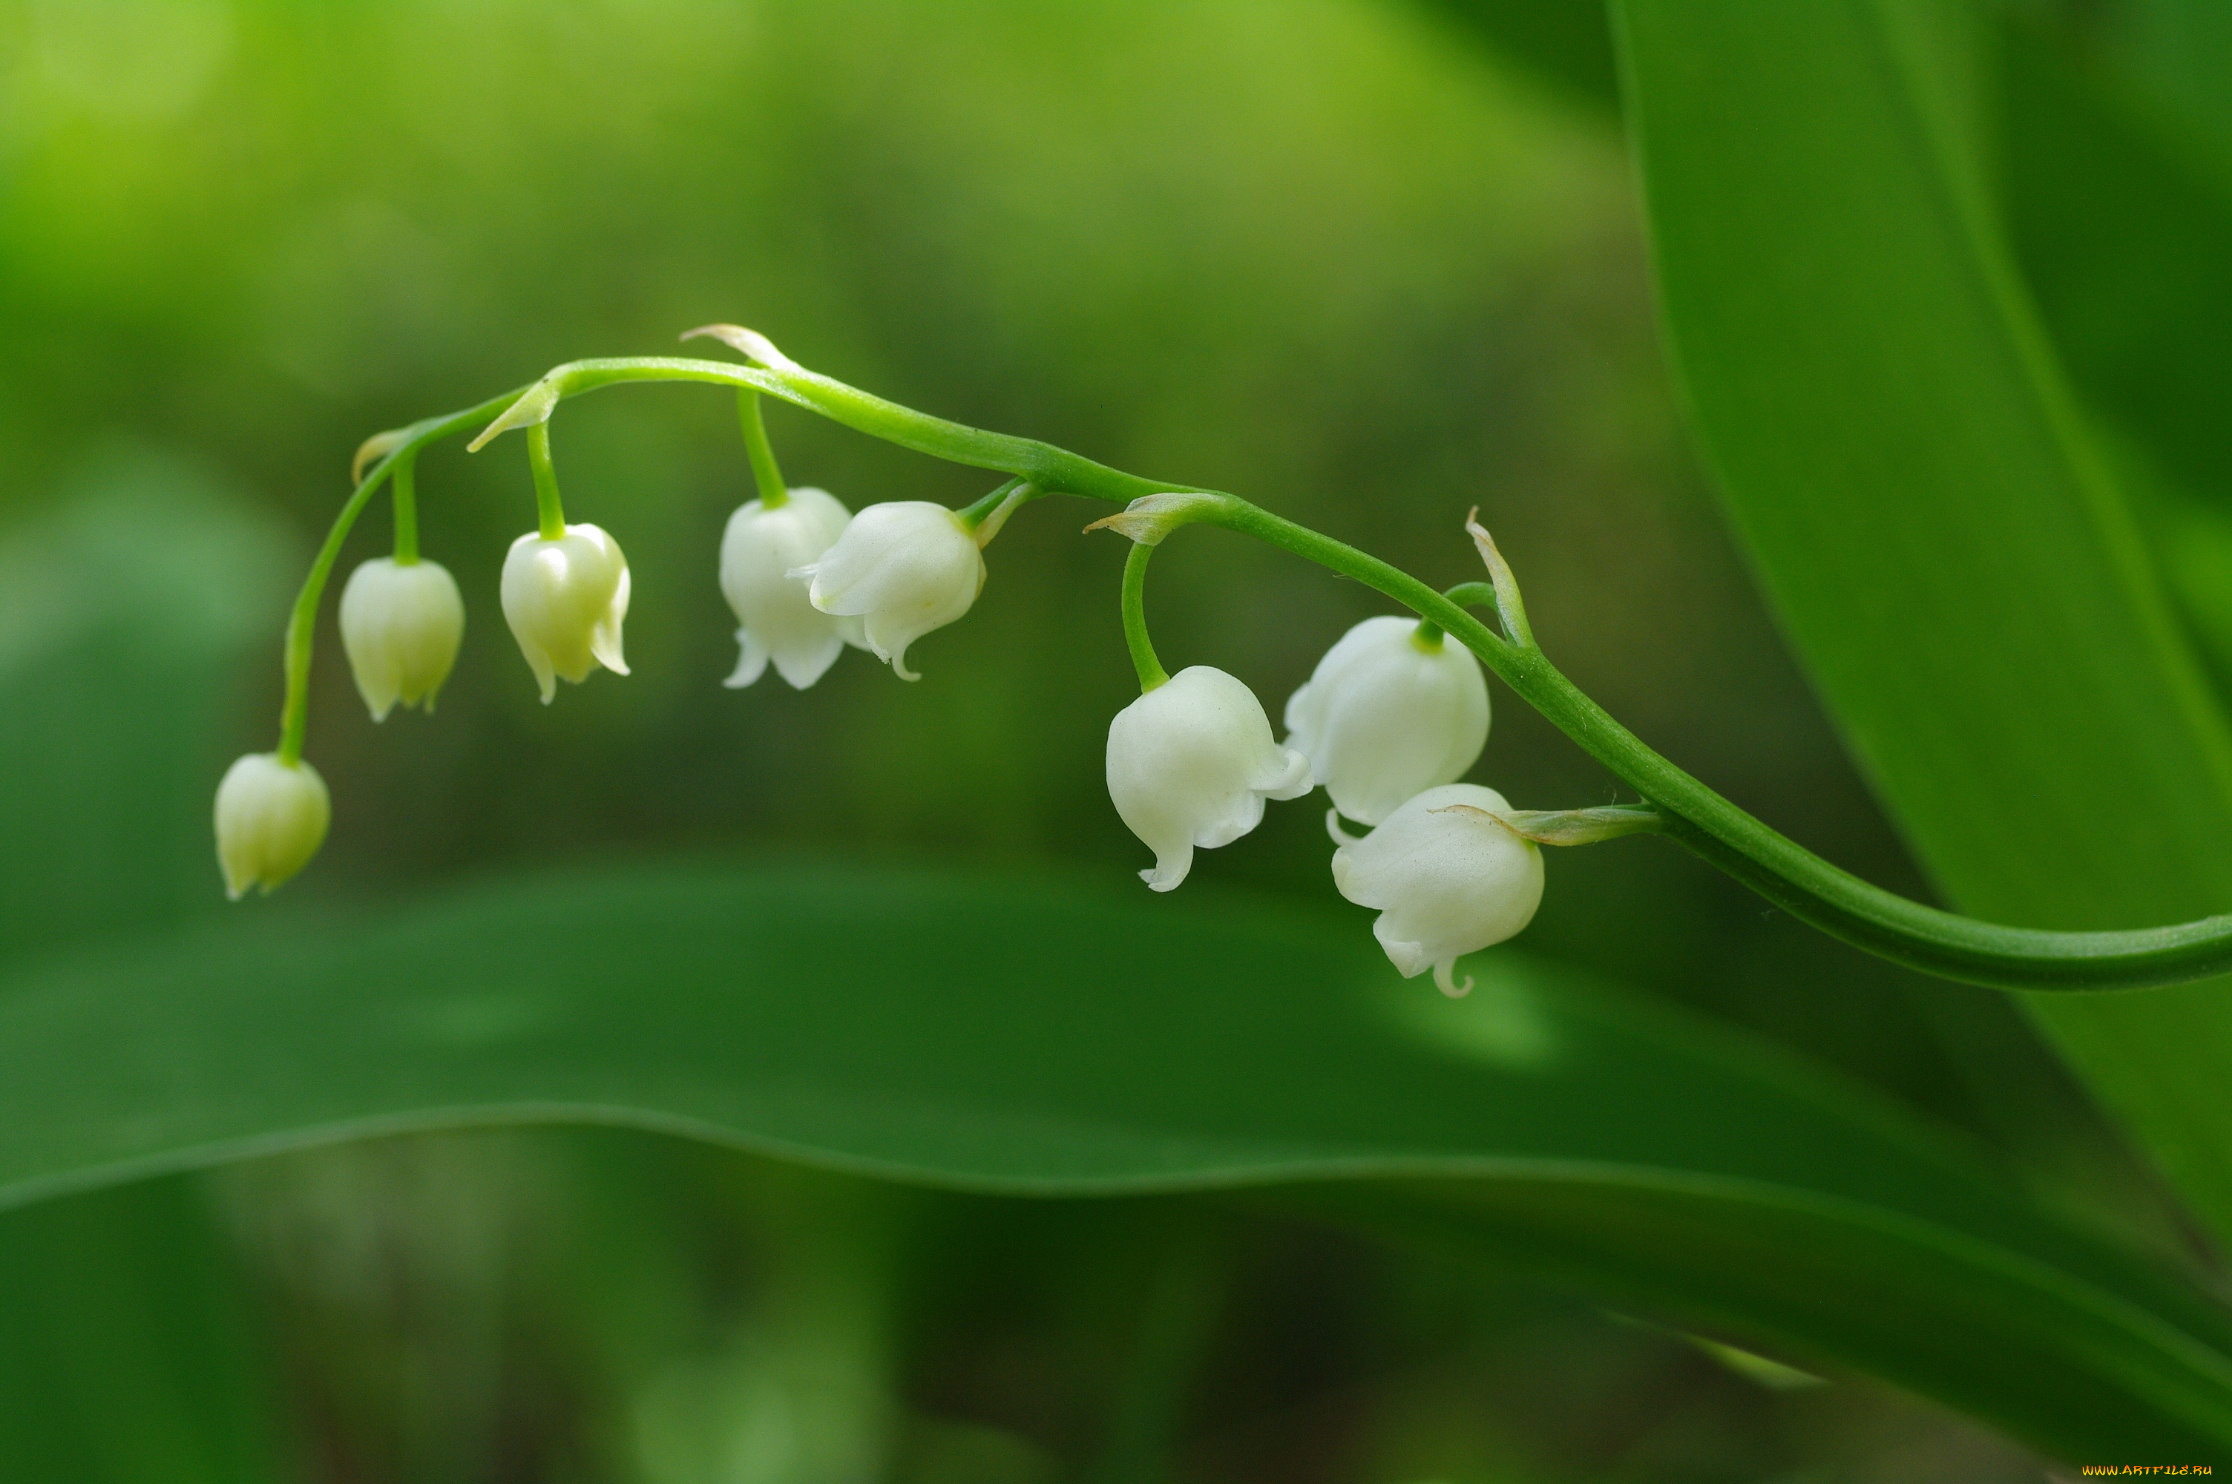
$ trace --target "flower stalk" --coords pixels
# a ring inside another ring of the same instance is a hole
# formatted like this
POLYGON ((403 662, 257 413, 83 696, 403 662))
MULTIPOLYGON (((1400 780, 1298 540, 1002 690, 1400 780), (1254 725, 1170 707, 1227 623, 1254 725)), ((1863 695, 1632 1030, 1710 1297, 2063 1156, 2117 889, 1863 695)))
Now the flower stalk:
POLYGON ((1155 547, 1145 543, 1135 543, 1129 552, 1122 580, 1122 619, 1124 635, 1138 678, 1142 694, 1152 691, 1168 681, 1169 677, 1154 651, 1144 616, 1144 590, 1146 570, 1155 547))
POLYGON ((399 566, 410 566, 419 562, 417 511, 415 495, 415 453, 399 458, 391 475, 394 548, 394 561, 399 566))
POLYGON ((548 421, 540 421, 528 428, 528 451, 537 500, 540 539, 547 541, 558 541, 566 535, 566 524, 550 446, 548 421))
POLYGON ((767 435, 762 414, 760 393, 743 387, 738 392, 740 424, 750 464, 763 508, 770 511, 781 508, 788 502, 788 491, 767 435))
MULTIPOLYGON (((2143 930, 2067 932, 1986 923, 1901 898, 1832 865, 1747 813, 1651 749, 1564 676, 1535 643, 1516 580, 1484 528, 1467 522, 1491 579, 1443 592, 1361 550, 1225 493, 1141 478, 1038 440, 982 430, 904 407, 800 366, 759 335, 732 325, 696 330, 738 348, 757 364, 656 357, 576 361, 554 368, 540 380, 489 402, 380 436, 359 453, 374 465, 346 502, 297 599, 286 644, 287 695, 278 759, 290 763, 301 758, 312 631, 323 586, 352 523, 380 481, 429 443, 484 425, 472 448, 512 428, 528 428, 546 539, 565 531, 548 465, 547 418, 563 399, 622 383, 682 380, 772 396, 878 439, 955 464, 996 472, 1028 485, 1027 498, 1059 492, 1123 504, 1125 515, 1106 522, 1136 540, 1126 579, 1126 639, 1130 642, 1147 548, 1184 523, 1209 523, 1248 535, 1370 587, 1464 645, 1521 697, 1644 798, 1665 834, 1809 924, 1866 951, 1935 976, 2025 991, 2127 989, 2192 981, 2232 970, 2232 914, 2143 930), (1467 610, 1473 604, 1493 608, 1497 629, 1467 610)), ((1144 687, 1162 675, 1140 618, 1132 654, 1144 687)), ((1022 490, 1003 485, 1002 506, 1022 490)))

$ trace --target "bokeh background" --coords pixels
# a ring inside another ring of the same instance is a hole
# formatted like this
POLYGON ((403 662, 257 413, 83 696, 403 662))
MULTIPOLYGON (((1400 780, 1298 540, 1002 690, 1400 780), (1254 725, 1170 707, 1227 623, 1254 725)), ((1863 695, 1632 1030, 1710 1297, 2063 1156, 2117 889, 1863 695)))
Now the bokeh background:
MULTIPOLYGON (((419 463, 424 550, 459 576, 471 611, 464 654, 434 716, 365 717, 325 614, 308 752, 333 788, 335 828, 322 857, 278 898, 226 908, 207 838, 208 794, 228 757, 271 745, 284 607, 368 433, 487 397, 577 356, 666 353, 688 325, 748 322, 807 364, 932 412, 1060 443, 1126 469, 1239 492, 1445 584, 1480 576, 1460 524, 1477 505, 1524 581, 1536 630, 1567 673, 1664 753, 1831 859, 1896 889, 1928 895, 1792 664, 1718 520, 1657 341, 1638 203, 1594 13, 1384 0, 971 0, 398 0, 381 6, 208 0, 0 0, 0 957, 83 950, 217 913, 344 914, 495 873, 676 853, 836 857, 1128 876, 1147 860, 1104 796, 1104 727, 1134 691, 1116 615, 1124 542, 1079 530, 1101 512, 1066 497, 1029 506, 999 539, 976 611, 916 649, 917 686, 852 653, 813 691, 724 690, 734 627, 713 579, 720 528, 750 484, 725 393, 629 387, 567 405, 553 433, 570 514, 613 531, 634 570, 627 680, 600 675, 542 708, 494 601, 503 550, 534 518, 522 449, 441 447, 419 463)), ((1028 1203, 890 1188, 637 1134, 519 1131, 363 1142, 58 1202, 0 1220, 0 1418, 32 1477, 707 1481, 2025 1479, 2040 1466, 1970 1426, 1859 1380, 1810 1384, 1495 1271, 1437 1262, 1230 1200, 1028 1203)), ((1969 1130, 2035 1184, 2171 1229, 2145 1174, 1998 997, 1931 988, 1810 934, 1670 847, 1637 841, 1557 855, 1529 946, 1771 1038, 1969 1130)), ((1218 664, 1277 706, 1374 596, 1223 532, 1192 532, 1158 560, 1149 603, 1165 662, 1218 664)), ((990 483, 771 405, 784 470, 847 501, 974 498, 990 483)), ((1479 780, 1544 809, 1623 799, 1613 779, 1503 690, 1479 780)), ((1336 908, 1319 808, 1302 804, 1195 865, 1200 885, 1336 908)), ((2022 12, 2024 45, 2078 57, 2120 43, 2112 5, 2022 12)), ((382 552, 389 523, 376 504, 342 565, 382 552)), ((2201 517, 2197 563, 2232 543, 2201 517)))

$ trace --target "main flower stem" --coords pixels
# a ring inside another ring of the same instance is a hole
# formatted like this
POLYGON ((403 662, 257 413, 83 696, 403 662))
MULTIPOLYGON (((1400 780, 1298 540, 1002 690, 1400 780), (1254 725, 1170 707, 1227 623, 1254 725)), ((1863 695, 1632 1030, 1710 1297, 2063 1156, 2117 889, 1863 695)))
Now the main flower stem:
MULTIPOLYGON (((1193 495, 1166 525, 1199 521, 1246 533, 1371 587, 1461 641, 1534 707, 1657 808, 1665 833, 1809 924, 1865 950, 1936 976, 2024 990, 2120 989, 2191 981, 2232 970, 2232 915, 2131 931, 2067 932, 2009 927, 1962 917, 1898 897, 1837 868, 1749 815, 1646 746, 1559 672, 1534 643, 1511 575, 1480 532, 1495 584, 1466 584, 1446 595, 1377 558, 1227 494, 1131 475, 1042 442, 975 429, 892 403, 795 365, 753 365, 675 358, 623 358, 569 363, 517 393, 377 439, 387 455, 350 497, 298 600, 288 639, 288 698, 282 758, 298 758, 310 635, 319 595, 346 531, 381 476, 425 444, 492 418, 470 445, 476 449, 505 430, 526 427, 540 495, 548 470, 547 416, 562 398, 629 381, 694 381, 773 395, 874 437, 944 460, 1028 480, 1032 493, 1067 493, 1126 504, 1150 495, 1193 495), (1505 631, 1493 632, 1462 604, 1493 606, 1505 631)), ((1144 689, 1166 679, 1147 639, 1139 597, 1151 543, 1134 542, 1124 581, 1124 629, 1144 689)), ((554 478, 545 507, 545 536, 556 510, 554 478)))
POLYGON ((1169 678, 1159 661, 1152 646, 1144 615, 1144 589, 1147 567, 1154 548, 1149 543, 1134 543, 1128 556, 1122 580, 1122 617, 1124 634, 1138 677, 1142 695, 1166 683, 1169 678))

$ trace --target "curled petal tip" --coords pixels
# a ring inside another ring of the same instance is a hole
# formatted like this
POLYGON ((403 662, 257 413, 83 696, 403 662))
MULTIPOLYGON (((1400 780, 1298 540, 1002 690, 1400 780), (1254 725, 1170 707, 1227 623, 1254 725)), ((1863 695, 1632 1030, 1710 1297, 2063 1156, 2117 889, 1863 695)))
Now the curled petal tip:
POLYGON ((1176 889, 1183 881, 1188 873, 1188 867, 1169 872, 1159 863, 1155 867, 1139 871, 1139 876, 1153 891, 1165 893, 1176 889))
POLYGON ((1360 843, 1362 837, 1350 835, 1341 828, 1339 808, 1328 808, 1325 821, 1329 835, 1338 846, 1352 846, 1360 843))
POLYGON ((1440 992, 1450 999, 1460 999, 1469 994, 1474 987, 1475 979, 1469 975, 1460 984, 1455 981, 1453 976, 1454 960, 1443 960, 1436 963, 1433 973, 1434 980, 1440 992))

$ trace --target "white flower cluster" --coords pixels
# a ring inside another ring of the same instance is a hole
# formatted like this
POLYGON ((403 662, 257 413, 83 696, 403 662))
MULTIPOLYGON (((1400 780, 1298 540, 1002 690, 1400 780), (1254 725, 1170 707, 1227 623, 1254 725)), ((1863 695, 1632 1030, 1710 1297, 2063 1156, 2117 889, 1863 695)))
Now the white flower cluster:
POLYGON ((1242 682, 1220 670, 1195 666, 1148 690, 1113 720, 1107 743, 1107 781, 1118 814, 1157 857, 1143 877, 1156 891, 1172 890, 1186 878, 1195 850, 1227 845, 1259 824, 1266 799, 1293 799, 1322 783, 1335 805, 1328 823, 1339 846, 1332 861, 1336 886, 1351 902, 1381 910, 1374 933, 1406 978, 1431 970, 1445 994, 1463 994, 1452 973, 1456 958, 1510 938, 1530 922, 1544 889, 1540 849, 1496 818, 1510 808, 1492 789, 1454 783, 1482 753, 1491 719, 1484 677, 1473 654, 1410 619, 1379 616, 1356 625, 1330 650, 1286 706, 1287 742, 1275 744, 1264 708, 1242 682), (1359 840, 1338 829, 1340 814, 1376 828, 1359 840))
MULTIPOLYGON (((872 651, 908 681, 905 653, 914 640, 965 615, 983 586, 986 570, 975 533, 947 507, 915 501, 873 505, 854 517, 826 491, 801 487, 772 508, 755 499, 732 514, 720 550, 719 583, 738 620, 739 662, 727 685, 750 686, 771 664, 790 685, 803 690, 823 675, 848 643, 872 651)), ((622 632, 632 590, 627 560, 611 536, 594 524, 574 523, 553 539, 529 532, 510 547, 499 584, 502 611, 547 705, 554 699, 557 679, 580 683, 599 667, 626 675, 622 632)), ((458 655, 466 617, 458 584, 438 562, 381 558, 360 564, 344 587, 339 614, 343 645, 360 693, 377 722, 398 703, 430 710, 458 655)), ((241 757, 221 782, 214 809, 218 851, 228 890, 236 899, 253 885, 269 892, 301 869, 322 843, 331 817, 326 787, 308 763, 275 752, 241 757)))
MULTIPOLYGON (((1379 911, 1374 934, 1406 978, 1431 971, 1444 992, 1456 995, 1455 960, 1520 932, 1533 916, 1544 886, 1539 848, 1507 825, 1502 795, 1456 781, 1483 752, 1491 715, 1479 661, 1428 624, 1389 615, 1359 622, 1336 643, 1286 705, 1286 741, 1276 742, 1263 706, 1243 682, 1218 669, 1196 665, 1164 680, 1149 656, 1147 689, 1110 722, 1106 782, 1116 812, 1156 857, 1142 876, 1155 891, 1172 891, 1189 875, 1195 851, 1229 845, 1261 823, 1266 800, 1290 800, 1322 784, 1332 800, 1333 878, 1346 899, 1379 911), (1361 839, 1340 830, 1341 815, 1373 828, 1361 839)), ((801 488, 744 504, 728 519, 719 553, 719 584, 738 621, 739 660, 726 685, 751 686, 770 666, 795 689, 814 685, 848 645, 869 650, 906 680, 909 646, 969 611, 987 579, 981 547, 999 518, 974 526, 945 506, 913 501, 870 505, 855 516, 823 489, 801 488)), ((619 545, 595 524, 565 524, 560 535, 525 534, 510 547, 499 583, 502 611, 547 705, 560 678, 578 684, 600 667, 626 675, 622 638, 632 581, 619 545)), ((380 558, 355 569, 339 602, 342 639, 358 688, 376 722, 400 704, 431 708, 459 653, 466 615, 456 581, 436 562, 380 558)), ((243 756, 221 781, 214 814, 220 862, 230 894, 275 887, 301 869, 322 843, 331 817, 326 785, 299 755, 299 728, 279 753, 243 756)))

